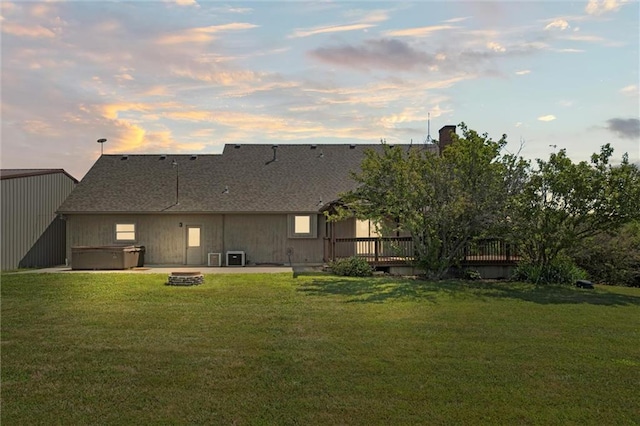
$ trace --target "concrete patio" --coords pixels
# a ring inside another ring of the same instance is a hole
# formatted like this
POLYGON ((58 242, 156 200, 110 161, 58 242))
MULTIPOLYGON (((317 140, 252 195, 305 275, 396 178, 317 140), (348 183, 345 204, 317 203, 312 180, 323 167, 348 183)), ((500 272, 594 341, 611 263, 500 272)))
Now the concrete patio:
POLYGON ((303 266, 298 267, 284 266, 256 266, 234 267, 204 267, 178 265, 174 266, 168 265, 154 265, 122 270, 73 270, 67 266, 27 270, 12 272, 10 273, 14 274, 43 273, 122 273, 145 274, 169 274, 173 272, 199 272, 203 274, 269 274, 284 273, 303 272, 312 271, 313 267, 303 266))

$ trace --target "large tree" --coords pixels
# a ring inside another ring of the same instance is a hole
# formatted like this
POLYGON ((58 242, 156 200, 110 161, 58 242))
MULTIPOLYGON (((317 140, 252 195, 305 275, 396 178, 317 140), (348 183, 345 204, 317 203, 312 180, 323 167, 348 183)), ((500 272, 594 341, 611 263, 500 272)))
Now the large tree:
POLYGON ((620 164, 616 165, 609 164, 613 151, 609 144, 602 146, 600 154, 593 154, 590 163, 583 161, 575 164, 567 157, 565 149, 551 155, 548 161, 537 160, 537 168, 529 172, 528 178, 521 193, 513 199, 512 210, 512 220, 513 230, 528 261, 543 268, 551 264, 560 256, 581 241, 602 232, 614 232, 627 223, 640 217, 640 172, 637 166, 628 162, 628 157, 624 155, 620 164))
POLYGON ((462 259, 464 247, 473 239, 505 223, 507 194, 513 190, 513 180, 506 175, 512 171, 522 169, 522 164, 512 157, 500 155, 506 141, 506 135, 498 141, 491 140, 487 134, 480 135, 462 123, 460 127, 463 136, 452 135, 454 142, 446 147, 441 156, 417 146, 409 150, 405 147, 384 145, 382 152, 368 150, 359 173, 353 175, 359 184, 358 188, 342 196, 343 207, 332 218, 337 220, 353 214, 360 219, 369 219, 382 225, 384 233, 399 231, 412 236, 417 266, 423 268, 432 278, 439 278, 462 259))

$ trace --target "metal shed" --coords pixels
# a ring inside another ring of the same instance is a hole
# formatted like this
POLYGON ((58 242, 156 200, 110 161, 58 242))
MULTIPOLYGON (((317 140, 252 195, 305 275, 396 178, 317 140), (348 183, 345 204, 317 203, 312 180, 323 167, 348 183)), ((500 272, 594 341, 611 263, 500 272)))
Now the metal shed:
POLYGON ((62 169, 1 169, 0 173, 1 183, 1 265, 2 270, 31 267, 44 267, 64 264, 66 255, 66 224, 55 212, 74 188, 78 181, 62 169))

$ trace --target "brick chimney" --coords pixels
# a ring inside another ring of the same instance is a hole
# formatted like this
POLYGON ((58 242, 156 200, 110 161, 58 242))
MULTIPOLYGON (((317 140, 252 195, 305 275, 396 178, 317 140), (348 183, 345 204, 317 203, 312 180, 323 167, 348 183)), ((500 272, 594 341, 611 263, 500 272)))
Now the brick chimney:
POLYGON ((439 147, 439 154, 442 155, 444 148, 453 142, 452 135, 456 133, 456 125, 448 125, 443 127, 439 131, 439 139, 438 143, 439 147))

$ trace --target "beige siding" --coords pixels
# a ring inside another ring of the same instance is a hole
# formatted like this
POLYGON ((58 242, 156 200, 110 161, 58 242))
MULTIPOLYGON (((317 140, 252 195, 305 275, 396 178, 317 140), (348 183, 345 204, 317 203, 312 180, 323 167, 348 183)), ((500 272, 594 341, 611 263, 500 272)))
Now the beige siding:
POLYGON ((64 263, 65 253, 64 223, 57 219, 56 211, 75 186, 75 182, 64 173, 53 173, 51 174, 2 179, 1 184, 2 201, 1 206, 1 219, 2 223, 0 231, 2 243, 1 252, 1 265, 3 270, 14 269, 20 267, 51 266, 64 263))
POLYGON ((206 264, 206 257, 208 252, 222 252, 222 216, 218 215, 145 215, 124 214, 120 215, 69 215, 67 222, 68 255, 71 259, 71 246, 92 246, 132 244, 145 246, 145 263, 152 264, 173 264, 177 265, 186 263, 186 233, 187 225, 198 225, 202 226, 201 235, 202 253, 201 264, 206 264), (136 223, 136 241, 132 243, 120 242, 115 241, 115 223, 136 223))
POLYGON ((97 246, 129 243, 115 242, 115 223, 136 223, 136 241, 130 244, 146 246, 145 263, 150 265, 167 264, 186 264, 186 225, 202 225, 201 239, 203 248, 202 264, 207 264, 207 253, 221 253, 224 261, 225 251, 245 250, 247 260, 250 264, 263 263, 276 263, 285 264, 289 262, 287 250, 292 249, 291 263, 321 263, 323 258, 323 238, 325 234, 325 222, 323 216, 318 219, 318 237, 311 239, 287 238, 287 214, 261 214, 231 215, 209 214, 190 215, 186 214, 159 214, 153 215, 120 214, 116 215, 69 215, 67 222, 68 256, 71 260, 71 246, 97 246))
MULTIPOLYGON (((354 238, 356 235, 356 218, 350 218, 342 221, 335 222, 334 226, 336 238, 354 238)), ((352 244, 340 244, 336 245, 336 252, 334 255, 337 257, 348 257, 356 255, 356 243, 352 244)))
POLYGON ((291 250, 291 260, 292 264, 311 263, 323 263, 323 238, 325 234, 325 221, 323 216, 318 218, 318 229, 317 238, 287 238, 288 222, 288 214, 271 214, 253 215, 247 214, 245 215, 225 215, 225 250, 241 250, 246 252, 247 260, 254 264, 265 263, 275 263, 288 264, 289 260, 288 251, 291 250))

